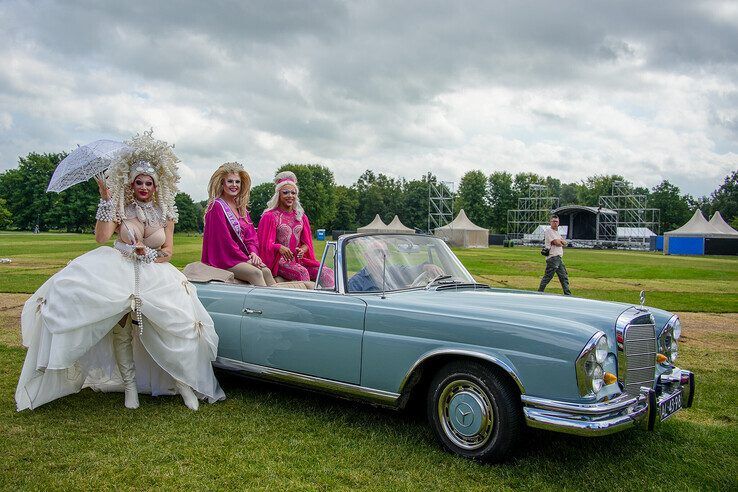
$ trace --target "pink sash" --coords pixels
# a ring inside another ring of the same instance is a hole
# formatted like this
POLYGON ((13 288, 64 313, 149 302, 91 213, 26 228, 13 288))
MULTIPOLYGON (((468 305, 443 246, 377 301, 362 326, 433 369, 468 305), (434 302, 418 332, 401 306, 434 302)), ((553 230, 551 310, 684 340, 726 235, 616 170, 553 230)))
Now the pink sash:
MULTIPOLYGON (((244 251, 248 253, 248 249, 245 244, 241 235, 242 231, 239 221, 235 214, 225 201, 221 198, 217 198, 216 200, 222 207, 226 218, 229 224, 236 235, 240 244, 242 245, 244 251)), ((243 217, 250 223, 248 216, 243 217)))

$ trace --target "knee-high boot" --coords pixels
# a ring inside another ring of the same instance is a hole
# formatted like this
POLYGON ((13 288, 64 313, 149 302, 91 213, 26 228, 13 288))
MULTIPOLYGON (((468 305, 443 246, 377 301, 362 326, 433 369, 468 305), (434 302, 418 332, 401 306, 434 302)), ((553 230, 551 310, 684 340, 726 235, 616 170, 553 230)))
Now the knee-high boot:
POLYGON ((113 347, 118 367, 123 380, 125 391, 125 407, 134 409, 139 407, 138 393, 136 384, 132 340, 132 334, 130 326, 122 326, 118 323, 113 329, 113 347))
POLYGON ((199 401, 192 388, 179 380, 175 380, 176 387, 181 395, 186 406, 192 410, 197 411, 199 408, 199 401))

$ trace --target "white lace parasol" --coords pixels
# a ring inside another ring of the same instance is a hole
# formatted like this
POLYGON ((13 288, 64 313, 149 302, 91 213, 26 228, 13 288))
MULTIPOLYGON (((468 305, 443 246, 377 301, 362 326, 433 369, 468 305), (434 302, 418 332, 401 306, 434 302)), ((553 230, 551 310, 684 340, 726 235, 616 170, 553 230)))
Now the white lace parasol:
POLYGON ((74 185, 85 181, 104 172, 122 153, 132 149, 124 143, 111 140, 98 140, 89 144, 77 148, 59 163, 48 185, 47 192, 60 192, 74 185))

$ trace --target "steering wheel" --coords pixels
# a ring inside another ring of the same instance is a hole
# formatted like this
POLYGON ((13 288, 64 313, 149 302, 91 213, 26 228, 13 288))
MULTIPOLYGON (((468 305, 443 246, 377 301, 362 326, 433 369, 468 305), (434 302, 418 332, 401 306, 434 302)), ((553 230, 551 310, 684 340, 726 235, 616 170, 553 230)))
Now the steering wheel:
POLYGON ((410 285, 412 287, 423 287, 428 284, 432 278, 428 272, 424 270, 424 271, 419 274, 413 281, 410 285))

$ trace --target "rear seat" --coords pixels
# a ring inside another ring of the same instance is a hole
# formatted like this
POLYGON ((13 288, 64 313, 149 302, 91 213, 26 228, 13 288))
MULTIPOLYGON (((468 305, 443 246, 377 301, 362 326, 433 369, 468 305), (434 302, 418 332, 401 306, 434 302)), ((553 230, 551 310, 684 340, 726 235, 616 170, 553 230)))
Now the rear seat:
MULTIPOLYGON (((232 272, 207 265, 201 262, 194 262, 185 266, 183 272, 189 281, 194 282, 218 282, 234 284, 249 284, 236 278, 232 272)), ((288 281, 281 277, 276 277, 277 284, 272 287, 300 289, 305 290, 313 290, 316 284, 311 281, 301 282, 303 281, 288 281)))

